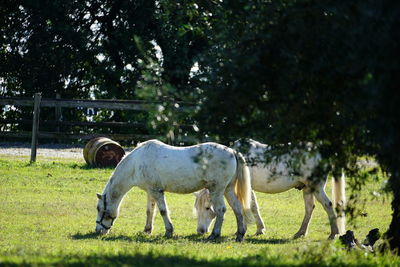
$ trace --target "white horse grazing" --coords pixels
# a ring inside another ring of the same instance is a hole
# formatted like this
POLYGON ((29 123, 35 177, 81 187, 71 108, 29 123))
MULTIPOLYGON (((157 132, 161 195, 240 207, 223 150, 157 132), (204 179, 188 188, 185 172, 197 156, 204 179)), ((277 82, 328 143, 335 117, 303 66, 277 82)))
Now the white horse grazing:
POLYGON ((156 203, 163 218, 166 231, 165 236, 171 237, 173 233, 173 227, 163 192, 186 193, 191 193, 203 188, 207 188, 216 213, 216 221, 212 233, 208 239, 212 240, 220 236, 223 219, 226 209, 224 201, 224 194, 235 214, 237 221, 237 234, 236 241, 242 241, 246 231, 245 221, 248 216, 252 217, 250 205, 251 201, 251 189, 249 171, 245 163, 243 156, 231 149, 222 145, 214 143, 207 143, 186 147, 178 147, 170 146, 156 140, 151 140, 143 143, 122 159, 111 176, 102 194, 98 194, 96 232, 102 234, 108 233, 118 215, 121 202, 125 195, 134 185, 146 191, 148 195, 147 218, 145 232, 152 233, 154 213, 156 203), (238 194, 235 193, 235 186, 238 194))
MULTIPOLYGON (((250 166, 252 189, 256 191, 273 194, 283 192, 293 188, 303 190, 303 196, 305 204, 305 215, 301 227, 293 238, 298 238, 306 235, 308 231, 308 227, 314 207, 314 197, 321 203, 328 215, 331 228, 330 240, 335 238, 337 234, 344 234, 345 230, 345 219, 344 215, 345 195, 345 184, 343 175, 337 180, 333 179, 333 187, 332 194, 334 199, 334 203, 339 214, 336 215, 334 206, 327 196, 325 190, 328 172, 330 166, 322 161, 321 156, 318 152, 314 152, 309 149, 294 149, 288 153, 279 154, 272 150, 271 147, 250 139, 245 141, 235 141, 233 148, 236 150, 242 152, 250 166)), ((198 214, 198 223, 203 229, 207 229, 215 216, 212 207, 207 189, 204 189, 196 194, 196 198, 195 207, 198 214)), ((256 220, 257 230, 256 234, 263 234, 265 227, 264 223, 260 215, 254 191, 252 191, 252 201, 251 208, 256 220)))

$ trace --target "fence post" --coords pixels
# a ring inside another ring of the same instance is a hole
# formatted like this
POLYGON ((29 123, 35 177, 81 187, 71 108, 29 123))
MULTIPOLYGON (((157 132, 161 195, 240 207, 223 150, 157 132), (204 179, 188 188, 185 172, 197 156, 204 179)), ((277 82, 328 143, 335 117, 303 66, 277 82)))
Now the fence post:
MULTIPOLYGON (((62 116, 61 107, 58 101, 57 100, 61 99, 61 95, 58 93, 56 93, 56 99, 57 103, 55 109, 55 119, 57 122, 56 130, 57 134, 60 132, 60 127, 59 123, 62 121, 62 116)), ((57 142, 60 143, 61 141, 61 139, 57 138, 57 142)))
POLYGON ((32 163, 36 161, 36 156, 38 140, 39 123, 40 107, 41 97, 41 93, 35 93, 34 98, 34 104, 33 117, 32 134, 31 153, 31 157, 30 162, 32 163))

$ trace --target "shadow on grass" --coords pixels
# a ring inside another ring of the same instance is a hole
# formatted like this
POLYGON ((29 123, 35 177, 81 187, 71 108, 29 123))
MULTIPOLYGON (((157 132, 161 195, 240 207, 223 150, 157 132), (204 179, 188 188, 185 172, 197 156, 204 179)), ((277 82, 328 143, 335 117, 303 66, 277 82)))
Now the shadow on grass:
POLYGON ((123 240, 133 242, 140 242, 144 243, 146 242, 150 243, 162 240, 174 240, 178 239, 178 237, 166 238, 164 236, 160 235, 150 235, 143 233, 137 233, 132 236, 123 235, 119 235, 109 234, 103 236, 98 234, 94 232, 82 233, 78 232, 78 233, 71 235, 70 237, 75 240, 96 239, 100 239, 106 241, 114 241, 123 240))
MULTIPOLYGON (((132 236, 122 235, 117 235, 109 234, 111 235, 102 236, 94 232, 87 233, 76 233, 70 237, 75 240, 96 239, 100 239, 104 241, 123 241, 141 243, 161 243, 173 241, 178 240, 186 240, 195 243, 224 243, 235 240, 235 236, 224 236, 220 237, 215 240, 207 240, 207 236, 203 235, 194 234, 185 236, 176 235, 171 238, 167 238, 162 235, 150 235, 140 232, 136 233, 132 236)), ((292 241, 292 239, 255 239, 250 237, 246 237, 244 242, 256 244, 283 244, 288 243, 292 241)))
POLYGON ((157 243, 164 240, 173 240, 177 239, 177 237, 169 238, 169 239, 164 237, 160 235, 148 235, 144 233, 137 233, 132 236, 122 235, 117 235, 111 234, 113 233, 103 236, 98 234, 94 232, 91 232, 87 233, 77 233, 70 236, 73 240, 97 239, 99 239, 105 241, 126 241, 130 242, 147 243, 157 243))
POLYGON ((83 233, 78 233, 71 235, 71 237, 73 240, 77 240, 94 239, 98 239, 100 237, 97 233, 93 232, 88 232, 90 233, 86 233, 82 234, 83 233))
POLYGON ((289 243, 293 241, 293 239, 278 239, 274 238, 270 239, 257 239, 249 237, 245 239, 247 242, 257 244, 284 244, 289 243))
POLYGON ((193 242, 200 243, 224 243, 235 239, 235 237, 233 235, 232 237, 228 236, 222 236, 214 240, 207 240, 208 235, 205 235, 194 234, 190 235, 184 236, 179 236, 178 238, 186 240, 193 242))
MULTIPOLYGON (((72 255, 62 257, 38 258, 33 258, 30 260, 25 260, 23 264, 14 262, 10 259, 9 261, 5 260, 1 262, 1 266, 30 266, 34 265, 55 266, 147 266, 172 266, 176 267, 185 266, 209 266, 207 267, 221 266, 299 266, 286 263, 277 258, 269 259, 262 257, 255 256, 238 259, 215 259, 211 260, 190 258, 190 257, 179 255, 163 255, 155 252, 151 252, 147 254, 119 255, 94 255, 90 256, 72 255)), ((309 266, 324 266, 322 265, 310 264, 309 266)))
POLYGON ((108 235, 102 236, 94 232, 82 233, 78 232, 78 233, 71 235, 71 239, 76 240, 96 239, 100 239, 104 241, 123 241, 141 243, 161 243, 179 240, 181 239, 186 240, 197 243, 223 243, 229 241, 230 237, 221 237, 215 240, 209 241, 206 236, 193 234, 194 235, 182 236, 176 235, 171 238, 164 237, 163 235, 151 235, 139 232, 134 234, 133 236, 108 234, 108 235))
POLYGON ((29 260, 25 260, 22 265, 20 262, 16 262, 11 259, 7 260, 7 259, 0 261, 0 266, 41 266, 39 265, 48 266, 177 266, 175 267, 184 266, 221 266, 221 264, 213 263, 203 260, 198 260, 189 258, 182 256, 178 256, 156 255, 152 253, 144 255, 139 254, 129 255, 118 255, 114 256, 102 255, 85 256, 77 255, 72 255, 63 257, 51 258, 33 258, 29 260))

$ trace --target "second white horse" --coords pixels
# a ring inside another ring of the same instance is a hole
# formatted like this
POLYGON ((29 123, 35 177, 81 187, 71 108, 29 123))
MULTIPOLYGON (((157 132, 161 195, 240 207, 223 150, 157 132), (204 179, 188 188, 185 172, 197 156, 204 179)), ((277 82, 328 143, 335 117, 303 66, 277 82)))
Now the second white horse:
MULTIPOLYGON (((309 224, 314 207, 315 198, 321 203, 328 215, 331 229, 330 239, 335 238, 339 234, 344 234, 345 230, 345 218, 344 214, 345 196, 345 188, 344 175, 337 179, 333 179, 334 183, 332 193, 334 199, 332 203, 326 194, 325 189, 328 174, 330 166, 323 162, 320 153, 312 150, 310 146, 302 149, 294 149, 287 153, 277 153, 273 150, 269 146, 253 140, 249 139, 248 140, 235 142, 233 148, 238 151, 242 152, 249 166, 251 175, 252 189, 258 192, 273 194, 283 192, 293 188, 296 188, 303 191, 303 195, 305 206, 305 214, 300 228, 293 238, 298 238, 307 234, 309 224), (338 211, 337 215, 335 211, 335 206, 338 211)), ((198 215, 198 230, 207 231, 215 215, 212 204, 209 200, 209 193, 207 189, 203 189, 202 191, 195 193, 196 197, 195 208, 198 215)), ((257 230, 256 234, 262 234, 265 230, 265 225, 260 215, 255 195, 253 190, 251 208, 256 220, 257 230)))

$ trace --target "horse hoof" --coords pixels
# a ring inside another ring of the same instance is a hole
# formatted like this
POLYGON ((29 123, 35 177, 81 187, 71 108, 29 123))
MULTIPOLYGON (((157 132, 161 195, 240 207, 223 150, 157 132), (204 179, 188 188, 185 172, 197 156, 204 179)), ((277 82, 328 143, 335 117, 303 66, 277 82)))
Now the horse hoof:
POLYGON ((337 234, 331 234, 330 236, 329 234, 328 240, 334 240, 337 236, 337 234))
POLYGON ((237 236, 235 240, 237 242, 243 242, 244 238, 243 236, 237 236))
POLYGON ((151 234, 152 233, 152 229, 144 229, 143 233, 144 232, 146 234, 151 234))
POLYGON ((265 234, 265 230, 263 229, 261 230, 257 230, 255 234, 256 236, 260 235, 264 235, 265 234))
POLYGON ((212 241, 218 238, 220 236, 218 235, 211 234, 207 239, 208 241, 212 241))
POLYGON ((165 235, 166 238, 171 238, 173 235, 173 233, 171 232, 166 232, 165 235))
POLYGON ((293 238, 294 239, 298 239, 305 236, 305 233, 296 233, 293 238))

